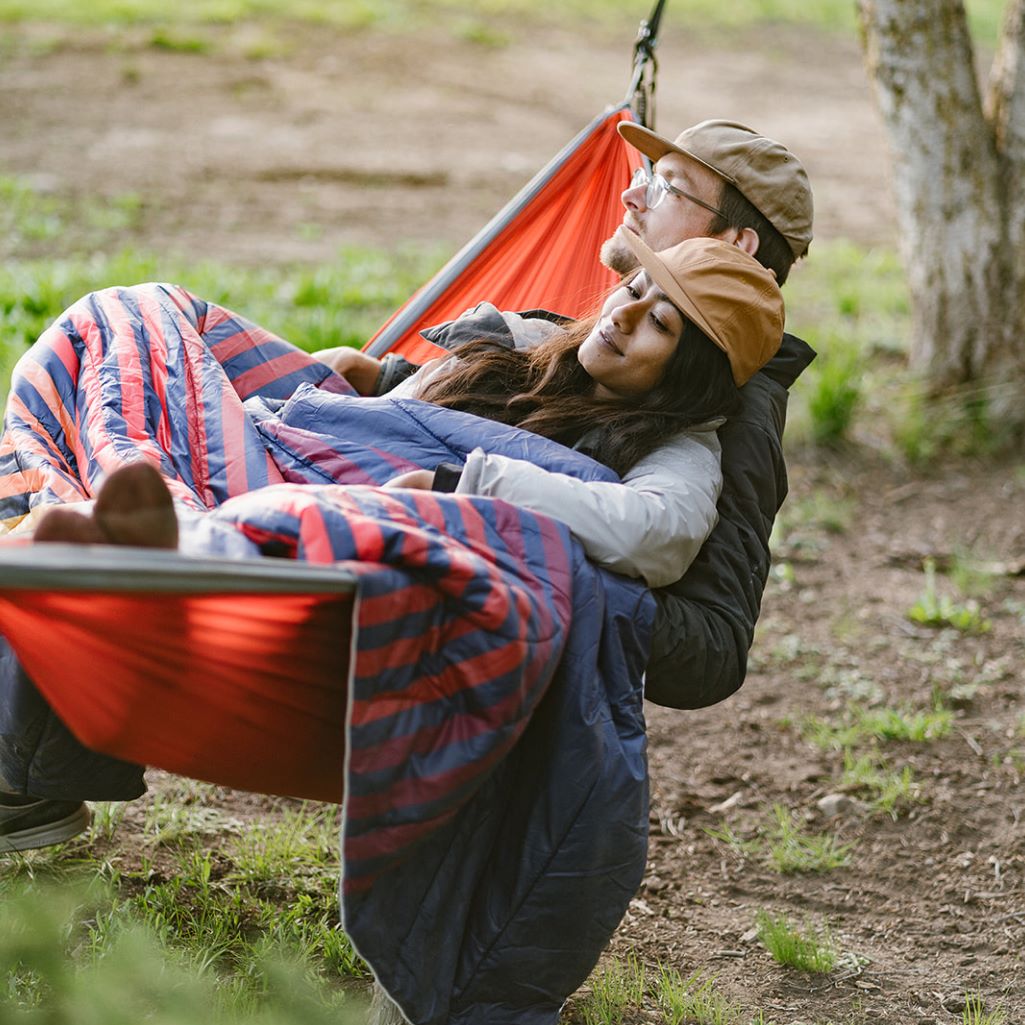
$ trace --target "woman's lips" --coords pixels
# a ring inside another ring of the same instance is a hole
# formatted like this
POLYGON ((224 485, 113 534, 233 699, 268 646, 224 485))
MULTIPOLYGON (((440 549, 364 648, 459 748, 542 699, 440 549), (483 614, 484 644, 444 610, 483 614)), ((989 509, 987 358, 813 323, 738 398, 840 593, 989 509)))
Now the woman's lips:
POLYGON ((612 340, 604 327, 599 330, 599 337, 606 347, 613 351, 617 355, 621 356, 624 354, 612 340))

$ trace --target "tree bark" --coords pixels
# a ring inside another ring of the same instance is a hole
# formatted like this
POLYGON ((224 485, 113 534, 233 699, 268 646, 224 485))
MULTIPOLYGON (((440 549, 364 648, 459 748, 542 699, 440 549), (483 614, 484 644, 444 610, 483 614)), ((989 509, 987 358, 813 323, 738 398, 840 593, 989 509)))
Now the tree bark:
POLYGON ((890 138, 901 247, 908 278, 913 315, 911 366, 922 372, 936 389, 973 382, 1020 378, 1025 372, 1025 207, 1020 201, 1025 163, 1025 61, 1025 0, 1011 0, 990 82, 988 113, 983 110, 963 0, 857 0, 865 61, 890 138))
MULTIPOLYGON (((1009 285, 1012 295, 1025 296, 1025 205, 1022 201, 1022 189, 1025 185, 1025 0, 1012 0, 1006 11, 999 44, 989 82, 988 110, 1002 164, 1002 202, 1006 222, 1007 248, 1011 279, 1009 285)), ((1013 327, 1013 332, 1008 339, 1007 352, 1011 370, 1016 361, 1019 368, 1025 367, 1025 322, 1024 315, 1013 327)))

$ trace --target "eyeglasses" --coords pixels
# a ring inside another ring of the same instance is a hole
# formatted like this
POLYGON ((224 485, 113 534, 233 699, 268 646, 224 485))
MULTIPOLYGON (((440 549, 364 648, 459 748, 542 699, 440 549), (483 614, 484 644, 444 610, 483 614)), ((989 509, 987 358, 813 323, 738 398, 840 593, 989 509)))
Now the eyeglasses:
POLYGON ((655 173, 651 174, 643 168, 638 168, 633 175, 630 188, 635 188, 642 185, 646 186, 645 199, 645 204, 648 209, 655 209, 669 193, 685 198, 711 212, 725 219, 726 216, 722 210, 671 184, 661 174, 655 173))

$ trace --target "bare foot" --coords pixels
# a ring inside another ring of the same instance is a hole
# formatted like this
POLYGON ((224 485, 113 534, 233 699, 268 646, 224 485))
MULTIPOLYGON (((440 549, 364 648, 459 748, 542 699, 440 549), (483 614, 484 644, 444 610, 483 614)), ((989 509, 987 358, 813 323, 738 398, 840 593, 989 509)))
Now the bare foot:
POLYGON ((92 516, 78 512, 72 508, 56 507, 45 512, 41 517, 33 533, 33 541, 38 542, 57 542, 83 544, 110 544, 109 540, 103 533, 92 516))
POLYGON ((148 463, 138 462, 122 467, 112 473, 101 485, 91 515, 84 515, 69 508, 56 508, 48 511, 41 519, 34 533, 34 541, 88 544, 110 544, 175 549, 178 543, 177 521, 170 492, 157 470, 148 463))

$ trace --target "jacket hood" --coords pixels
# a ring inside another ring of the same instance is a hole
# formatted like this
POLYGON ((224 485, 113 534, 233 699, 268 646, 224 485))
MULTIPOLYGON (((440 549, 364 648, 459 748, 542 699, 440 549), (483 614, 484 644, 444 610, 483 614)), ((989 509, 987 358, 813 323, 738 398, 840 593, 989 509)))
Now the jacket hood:
POLYGON ((816 357, 817 353, 802 339, 785 332, 777 355, 763 367, 762 372, 788 390, 801 374, 816 357))

